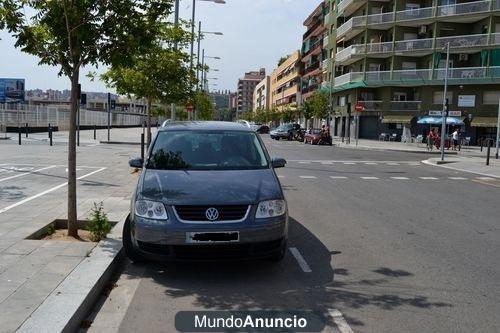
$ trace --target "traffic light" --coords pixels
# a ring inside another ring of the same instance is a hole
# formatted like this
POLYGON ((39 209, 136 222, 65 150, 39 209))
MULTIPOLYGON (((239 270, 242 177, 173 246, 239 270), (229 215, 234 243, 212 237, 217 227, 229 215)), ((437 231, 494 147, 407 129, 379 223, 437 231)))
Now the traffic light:
POLYGON ((87 94, 83 93, 82 92, 80 101, 81 105, 86 105, 87 101, 87 94))
POLYGON ((110 106, 111 108, 111 110, 115 110, 116 106, 116 100, 111 100, 110 106))

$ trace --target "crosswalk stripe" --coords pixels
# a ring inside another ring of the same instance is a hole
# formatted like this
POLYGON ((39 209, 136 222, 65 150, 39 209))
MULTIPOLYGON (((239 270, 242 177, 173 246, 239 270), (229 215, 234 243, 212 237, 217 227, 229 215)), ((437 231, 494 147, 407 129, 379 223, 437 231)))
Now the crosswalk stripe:
POLYGON ((363 164, 367 165, 376 165, 379 163, 371 162, 368 162, 363 164))
POLYGON ((314 176, 300 176, 300 178, 305 179, 315 179, 318 177, 314 176))
POLYGON ((395 166, 399 165, 399 163, 387 163, 387 165, 395 166))
POLYGON ((380 178, 376 177, 361 177, 361 179, 366 180, 377 180, 380 178))
POLYGON ((390 177, 391 179, 398 180, 409 180, 409 178, 407 177, 390 177))
POLYGON ((448 177, 448 179, 453 180, 467 180, 467 178, 461 177, 448 177))
POLYGON ((330 178, 335 179, 346 179, 349 177, 341 176, 330 176, 330 178))
POLYGON ((278 175, 278 178, 282 179, 286 177, 283 175, 278 175))
POLYGON ((436 180, 439 178, 433 177, 419 177, 420 179, 425 180, 436 180))
POLYGON ((342 164, 347 165, 354 165, 357 163, 349 162, 345 162, 342 164))
POLYGON ((477 177, 477 179, 482 180, 494 180, 494 178, 492 177, 477 177))
POLYGON ((301 161, 297 163, 301 164, 309 164, 312 162, 308 161, 301 161))

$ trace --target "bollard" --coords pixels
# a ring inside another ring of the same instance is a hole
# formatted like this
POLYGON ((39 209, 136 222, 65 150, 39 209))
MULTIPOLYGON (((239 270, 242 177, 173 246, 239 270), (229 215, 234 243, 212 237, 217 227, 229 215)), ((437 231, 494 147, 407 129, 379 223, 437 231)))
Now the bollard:
POLYGON ((483 152, 483 141, 485 140, 481 139, 480 140, 480 151, 483 152))
POLYGON ((96 125, 94 125, 94 140, 96 140, 96 125))
POLYGON ((141 133, 141 159, 144 160, 144 140, 145 142, 144 137, 144 133, 141 133))
POLYGON ((48 127, 48 138, 50 138, 51 134, 50 135, 51 125, 49 122, 48 127))
POLYGON ((490 153, 492 140, 487 140, 487 154, 486 165, 489 166, 490 162, 490 153))
POLYGON ((28 137, 28 123, 26 123, 25 126, 25 135, 27 139, 28 137))
POLYGON ((52 129, 53 128, 49 127, 49 136, 50 146, 53 146, 53 142, 52 138, 53 139, 52 133, 52 129))
POLYGON ((21 127, 18 127, 18 144, 21 145, 21 127))

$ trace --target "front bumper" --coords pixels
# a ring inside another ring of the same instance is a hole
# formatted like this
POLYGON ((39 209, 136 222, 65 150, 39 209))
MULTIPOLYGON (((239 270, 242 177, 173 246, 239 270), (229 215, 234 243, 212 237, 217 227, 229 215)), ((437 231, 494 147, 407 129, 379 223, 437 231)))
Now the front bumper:
POLYGON ((141 255, 151 260, 209 260, 257 258, 261 258, 273 256, 281 250, 288 237, 288 215, 257 222, 251 218, 240 223, 215 224, 208 222, 204 224, 198 224, 182 223, 177 221, 161 226, 152 226, 141 223, 139 219, 131 224, 132 235, 132 244, 141 255), (219 232, 235 231, 239 232, 239 241, 228 243, 187 243, 186 238, 186 233, 191 232, 219 232))

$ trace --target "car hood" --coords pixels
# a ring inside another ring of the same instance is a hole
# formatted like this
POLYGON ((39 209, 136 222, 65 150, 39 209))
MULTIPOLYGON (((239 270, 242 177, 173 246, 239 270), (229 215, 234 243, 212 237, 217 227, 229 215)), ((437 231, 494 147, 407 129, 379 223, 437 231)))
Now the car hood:
POLYGON ((277 199, 283 198, 280 184, 272 169, 249 170, 211 171, 151 170, 144 170, 138 191, 138 198, 146 198, 163 202, 168 205, 213 205, 236 204, 255 204, 262 200, 277 199))

